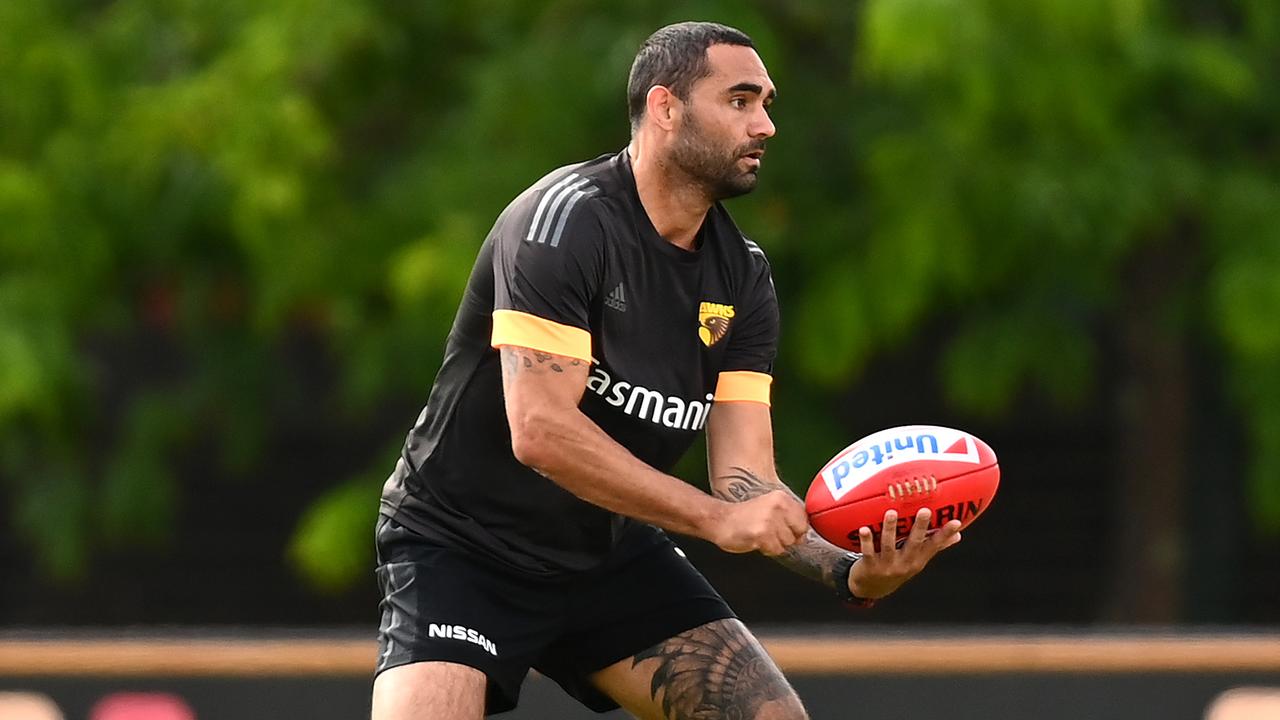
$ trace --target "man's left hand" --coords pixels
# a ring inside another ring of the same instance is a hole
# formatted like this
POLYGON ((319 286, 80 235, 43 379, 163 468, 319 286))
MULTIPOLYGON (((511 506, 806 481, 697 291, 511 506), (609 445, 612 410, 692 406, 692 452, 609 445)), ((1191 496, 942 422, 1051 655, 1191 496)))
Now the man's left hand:
POLYGON ((875 551, 872 530, 864 526, 858 533, 864 556, 851 567, 848 581, 849 590, 858 598, 879 599, 892 593, 908 580, 920 572, 936 554, 960 541, 960 521, 952 520, 932 533, 928 531, 932 512, 926 507, 917 512, 911 531, 901 547, 896 544, 897 514, 894 510, 887 511, 884 517, 879 551, 875 551))

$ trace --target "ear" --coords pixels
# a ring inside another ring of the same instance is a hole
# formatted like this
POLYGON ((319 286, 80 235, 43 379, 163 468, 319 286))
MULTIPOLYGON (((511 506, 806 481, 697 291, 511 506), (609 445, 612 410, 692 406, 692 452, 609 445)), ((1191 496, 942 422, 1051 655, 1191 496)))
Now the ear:
POLYGON ((681 114, 683 103, 667 87, 656 85, 649 89, 646 95, 646 116, 659 127, 668 131, 673 129, 681 114))

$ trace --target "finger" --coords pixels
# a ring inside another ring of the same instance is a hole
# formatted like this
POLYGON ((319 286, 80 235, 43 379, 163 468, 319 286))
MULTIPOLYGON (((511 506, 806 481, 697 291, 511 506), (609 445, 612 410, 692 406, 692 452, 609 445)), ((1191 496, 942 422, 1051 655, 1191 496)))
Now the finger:
POLYGON ((863 562, 869 558, 873 561, 876 559, 876 550, 874 542, 874 536, 870 527, 864 526, 858 530, 860 548, 858 552, 863 555, 863 562))
POLYGON ((782 555, 785 551, 785 545, 776 538, 763 541, 760 551, 764 555, 772 557, 782 555))
POLYGON ((930 539, 931 544, 937 549, 935 551, 947 548, 959 542, 960 536, 961 522, 957 520, 952 520, 937 531, 930 539))
POLYGON ((788 526, 782 529, 778 536, 779 543, 784 549, 788 549, 799 543, 804 536, 804 533, 797 533, 793 527, 788 526))
POLYGON ((917 546, 923 544, 926 539, 932 513, 929 508, 921 508, 916 514, 908 539, 908 544, 912 546, 917 546))
POLYGON ((802 531, 797 532, 794 539, 793 544, 800 544, 805 543, 809 536, 809 529, 807 523, 802 531))
POLYGON ((793 500, 785 517, 788 527, 796 534, 797 540, 807 535, 810 526, 807 512, 802 504, 793 500))
POLYGON ((893 508, 885 512, 883 519, 883 525, 881 533, 880 555, 887 557, 891 557, 896 554, 897 512, 893 508))
POLYGON ((779 523, 775 522, 771 527, 771 532, 766 535, 763 539, 770 548, 770 554, 775 555, 780 555, 785 553, 795 543, 794 534, 790 527, 784 523, 779 523))
POLYGON ((775 521, 780 520, 791 532, 803 535, 809 529, 808 514, 803 503, 789 493, 780 489, 772 491, 761 497, 769 497, 771 505, 768 510, 775 521))

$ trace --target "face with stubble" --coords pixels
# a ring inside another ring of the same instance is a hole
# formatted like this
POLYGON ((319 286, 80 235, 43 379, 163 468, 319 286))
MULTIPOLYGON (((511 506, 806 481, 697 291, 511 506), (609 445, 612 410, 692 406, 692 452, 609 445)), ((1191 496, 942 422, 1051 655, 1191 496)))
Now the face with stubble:
POLYGON ((693 181, 700 184, 710 199, 720 200, 748 193, 755 188, 767 138, 774 134, 775 128, 767 112, 776 91, 754 49, 740 46, 712 45, 707 52, 711 74, 695 83, 683 105, 680 126, 669 149, 669 160, 693 181))

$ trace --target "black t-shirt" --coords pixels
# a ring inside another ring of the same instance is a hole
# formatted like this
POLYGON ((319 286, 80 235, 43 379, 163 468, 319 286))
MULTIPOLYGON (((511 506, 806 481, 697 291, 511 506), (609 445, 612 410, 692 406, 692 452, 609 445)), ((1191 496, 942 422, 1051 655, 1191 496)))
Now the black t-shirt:
POLYGON ((668 472, 704 427, 712 402, 739 401, 767 402, 778 335, 778 311, 768 263, 759 246, 744 237, 719 203, 707 213, 694 252, 676 248, 656 233, 639 199, 626 150, 552 172, 515 199, 501 214, 481 248, 448 339, 443 366, 382 496, 381 511, 420 533, 536 576, 593 569, 615 553, 637 551, 661 536, 652 527, 585 502, 514 459, 504 405, 498 346, 517 345, 593 362, 580 409, 615 440, 656 469, 668 472))

